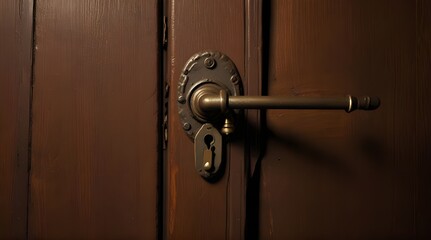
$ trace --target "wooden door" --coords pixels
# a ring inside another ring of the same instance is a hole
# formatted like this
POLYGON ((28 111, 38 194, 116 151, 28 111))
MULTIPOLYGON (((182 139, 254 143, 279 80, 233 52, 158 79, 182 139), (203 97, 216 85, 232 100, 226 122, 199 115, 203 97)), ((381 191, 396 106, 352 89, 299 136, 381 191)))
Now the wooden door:
POLYGON ((26 237, 27 215, 28 167, 29 117, 31 68, 32 64, 32 22, 33 18, 32 1, 20 1, 7 0, 0 2, 0 239, 22 239, 26 237))
POLYGON ((347 113, 332 111, 268 111, 266 119, 266 150, 254 177, 259 179, 259 211, 258 236, 263 239, 338 238, 342 239, 399 238, 425 238, 431 236, 431 186, 430 115, 430 60, 431 34, 429 26, 431 5, 425 1, 269 1, 266 10, 267 18, 263 27, 267 32, 267 79, 268 95, 312 96, 317 95, 369 94, 381 97, 382 105, 377 111, 347 113))
POLYGON ((161 233, 161 187, 158 183, 161 171, 161 119, 159 86, 161 82, 161 30, 160 1, 69 0, 7 1, 0 2, 0 137, 0 239, 156 239, 161 233))
POLYGON ((208 183, 194 171, 193 142, 186 136, 179 121, 175 90, 170 92, 165 192, 165 236, 169 239, 239 239, 243 238, 274 239, 323 239, 422 238, 431 236, 431 192, 430 183, 431 170, 429 97, 430 31, 429 26, 431 5, 426 1, 337 1, 333 0, 317 1, 290 0, 286 1, 172 1, 168 5, 167 13, 168 19, 167 78, 172 90, 176 88, 181 71, 188 58, 195 53, 208 49, 221 51, 233 59, 242 77, 245 95, 325 96, 366 95, 380 96, 382 104, 378 110, 371 112, 355 112, 311 110, 290 110, 246 111, 242 126, 227 147, 226 172, 218 182, 208 183))
POLYGON ((35 8, 36 16, 32 114, 32 133, 29 214, 29 238, 155 238, 157 234, 157 199, 158 123, 159 119, 158 101, 159 63, 158 14, 156 1, 64 1, 37 1, 35 8))
POLYGON ((166 65, 166 78, 170 88, 168 106, 168 136, 165 166, 165 213, 164 217, 165 227, 164 231, 166 239, 242 239, 244 235, 245 217, 245 177, 242 172, 245 168, 243 145, 242 139, 235 140, 229 145, 227 150, 229 159, 235 158, 237 161, 227 161, 225 173, 218 181, 211 183, 204 180, 196 172, 194 165, 193 141, 185 134, 179 119, 176 97, 176 91, 180 73, 188 59, 196 53, 205 50, 216 50, 227 54, 236 64, 238 71, 243 75, 245 71, 245 31, 244 27, 245 15, 245 2, 236 0, 209 1, 205 0, 187 1, 180 1, 172 0, 167 4, 168 35, 166 65))
POLYGON ((0 3, 0 231, 0 238, 73 239, 156 239, 304 239, 430 238, 431 221, 430 110, 430 32, 429 28, 431 5, 428 1, 380 0, 313 0, 274 0, 270 1, 232 0, 109 1, 95 0, 60 1, 38 0, 19 1, 5 0, 0 3), (341 111, 291 110, 245 111, 234 135, 226 147, 225 172, 216 182, 207 182, 194 169, 193 142, 184 132, 178 116, 176 89, 181 70, 189 57, 203 50, 221 51, 233 60, 242 78, 245 95, 326 96, 370 94, 381 97, 382 105, 377 111, 346 113, 341 111), (162 55, 163 36, 168 41, 162 55), (162 7, 167 20, 163 27, 162 7))

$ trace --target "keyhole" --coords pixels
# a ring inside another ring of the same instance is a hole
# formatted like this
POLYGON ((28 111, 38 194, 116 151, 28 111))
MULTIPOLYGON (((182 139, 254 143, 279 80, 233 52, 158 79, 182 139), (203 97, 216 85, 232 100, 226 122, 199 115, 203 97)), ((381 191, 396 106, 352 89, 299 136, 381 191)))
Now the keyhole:
MULTIPOLYGON (((204 142, 206 145, 208 150, 209 149, 210 151, 210 148, 213 144, 214 143, 214 139, 212 135, 209 134, 205 136, 204 138, 204 142)), ((213 150, 212 148, 211 150, 213 150)))
POLYGON ((213 166, 213 162, 214 152, 215 147, 213 146, 214 142, 214 138, 212 135, 208 134, 209 135, 205 135, 204 139, 204 143, 206 144, 207 149, 204 149, 204 160, 204 169, 205 171, 209 171, 211 170, 213 166))

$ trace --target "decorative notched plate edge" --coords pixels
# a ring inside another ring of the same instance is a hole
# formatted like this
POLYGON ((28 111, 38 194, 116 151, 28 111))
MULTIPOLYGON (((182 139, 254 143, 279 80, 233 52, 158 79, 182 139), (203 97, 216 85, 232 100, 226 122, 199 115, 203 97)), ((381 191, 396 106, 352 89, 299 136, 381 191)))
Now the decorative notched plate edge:
MULTIPOLYGON (((180 75, 177 87, 177 96, 178 112, 183 129, 188 136, 193 139, 198 131, 205 122, 195 117, 190 106, 190 99, 194 91, 201 85, 210 83, 216 85, 221 88, 225 89, 230 96, 237 96, 242 94, 242 84, 241 77, 233 61, 226 55, 218 51, 203 51, 193 55, 187 62, 181 72, 180 75)), ((211 122, 215 127, 219 129, 223 122, 211 122)))

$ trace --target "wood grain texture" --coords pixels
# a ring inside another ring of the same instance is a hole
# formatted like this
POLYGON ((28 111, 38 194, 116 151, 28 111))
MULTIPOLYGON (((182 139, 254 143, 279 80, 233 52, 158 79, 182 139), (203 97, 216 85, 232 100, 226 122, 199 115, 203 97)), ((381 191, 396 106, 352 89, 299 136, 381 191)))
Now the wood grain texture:
POLYGON ((309 1, 290 0, 286 1, 270 1, 270 25, 268 89, 270 95, 313 96, 356 95, 366 94, 379 96, 383 102, 379 110, 372 112, 355 112, 351 114, 334 111, 290 111, 276 110, 268 112, 268 138, 266 155, 262 161, 260 192, 260 221, 259 236, 263 239, 301 239, 305 238, 352 239, 430 237, 430 223, 431 167, 429 163, 431 156, 429 148, 430 110, 430 35, 429 22, 430 4, 426 1, 381 0, 377 1, 343 1, 331 0, 309 1))
POLYGON ((179 74, 187 60, 195 53, 205 50, 213 50, 220 51, 228 55, 235 63, 242 77, 244 73, 244 1, 231 0, 219 1, 196 0, 192 1, 181 1, 169 0, 168 13, 169 34, 167 65, 167 77, 173 90, 170 94, 169 113, 168 146, 166 168, 166 225, 165 234, 167 239, 240 239, 243 232, 244 219, 240 216, 244 213, 242 203, 242 191, 236 186, 241 186, 244 175, 242 143, 233 141, 227 151, 231 154, 227 161, 226 171, 222 178, 215 183, 208 183, 195 172, 194 161, 193 141, 183 132, 177 113, 176 90, 179 74))
POLYGON ((33 1, 25 1, 3 0, 0 4, 0 239, 26 239, 27 219, 28 166, 30 90, 32 57, 32 33, 33 11, 33 1))
POLYGON ((431 176, 431 147, 431 119, 430 102, 429 97, 431 93, 431 67, 431 30, 430 26, 431 18, 431 2, 426 0, 417 1, 416 12, 416 72, 416 116, 417 125, 416 129, 417 147, 417 168, 416 179, 417 187, 415 199, 416 213, 416 224, 415 228, 418 238, 426 239, 431 237, 431 208, 429 203, 431 202, 431 192, 430 188, 431 176))
POLYGON ((33 102, 31 193, 29 211, 29 237, 37 239, 155 239, 157 235, 157 208, 158 112, 159 51, 157 13, 158 3, 154 0, 147 1, 83 0, 72 1, 64 0, 59 1, 39 0, 36 5, 35 60, 33 102))

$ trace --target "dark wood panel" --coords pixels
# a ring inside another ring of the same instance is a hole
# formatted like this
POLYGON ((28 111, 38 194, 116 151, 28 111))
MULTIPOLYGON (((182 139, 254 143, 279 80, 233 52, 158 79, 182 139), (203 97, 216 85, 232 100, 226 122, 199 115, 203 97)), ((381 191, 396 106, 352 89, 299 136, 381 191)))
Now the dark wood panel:
POLYGON ((205 50, 213 50, 220 51, 228 55, 235 63, 241 75, 244 75, 244 1, 205 1, 200 0, 190 1, 179 1, 174 0, 169 1, 168 12, 169 37, 167 63, 167 77, 171 86, 169 106, 168 143, 166 170, 166 225, 165 234, 168 239, 223 239, 227 238, 240 239, 243 233, 244 223, 244 209, 244 194, 241 188, 244 184, 244 166, 242 144, 239 140, 231 144, 228 150, 230 156, 227 160, 226 172, 220 180, 214 183, 208 183, 195 172, 194 162, 193 141, 186 136, 181 127, 177 112, 176 89, 180 72, 186 62, 193 54, 205 50))
POLYGON ((382 107, 375 112, 355 112, 350 114, 334 111, 290 111, 280 110, 268 111, 268 140, 266 154, 262 162, 260 192, 260 223, 259 234, 262 239, 309 238, 351 239, 430 236, 430 180, 429 121, 429 72, 430 59, 429 28, 426 24, 430 10, 428 3, 411 1, 354 1, 300 1, 271 1, 269 8, 270 26, 268 73, 268 89, 270 95, 315 96, 354 95, 366 94, 381 96, 382 107))
POLYGON ((33 1, 1 0, 0 5, 0 239, 26 239, 27 213, 28 169, 29 125, 29 113, 32 54, 32 39, 33 1))
POLYGON ((31 193, 29 209, 29 238, 74 239, 86 238, 99 239, 134 239, 138 238, 155 239, 157 234, 157 207, 158 113, 159 50, 158 41, 158 1, 109 1, 99 0, 55 1, 41 0, 36 3, 35 63, 33 102, 31 193))
POLYGON ((416 195, 416 226, 417 237, 425 239, 431 237, 431 208, 429 203, 431 202, 431 188, 429 183, 431 182, 431 147, 431 113, 430 106, 431 82, 431 30, 430 26, 431 18, 431 2, 426 0, 422 0, 417 3, 416 32, 417 42, 416 63, 417 72, 416 87, 417 91, 416 96, 416 118, 417 124, 416 128, 417 140, 417 155, 418 161, 416 177, 417 186, 416 195))

